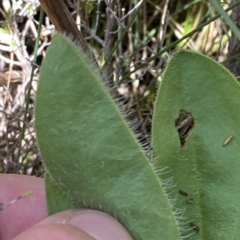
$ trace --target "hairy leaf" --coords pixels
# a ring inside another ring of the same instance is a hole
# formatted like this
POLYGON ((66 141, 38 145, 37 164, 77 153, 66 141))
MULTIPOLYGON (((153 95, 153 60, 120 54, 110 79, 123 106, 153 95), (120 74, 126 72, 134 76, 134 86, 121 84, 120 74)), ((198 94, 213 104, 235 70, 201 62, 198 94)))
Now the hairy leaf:
POLYGON ((186 210, 184 216, 188 218, 185 221, 187 227, 193 230, 186 231, 185 235, 197 232, 189 239, 219 240, 224 239, 238 240, 240 236, 240 160, 239 146, 240 142, 240 88, 239 84, 228 71, 213 60, 197 53, 183 51, 176 54, 170 62, 165 72, 157 98, 153 120, 153 129, 152 144, 156 157, 156 167, 167 167, 171 170, 167 175, 162 175, 162 179, 173 176, 177 186, 171 195, 176 197, 176 207, 186 210))
POLYGON ((62 210, 71 202, 73 208, 89 208, 102 210, 116 217, 130 232, 135 240, 158 239, 170 240, 179 239, 179 231, 177 225, 176 217, 173 213, 171 205, 158 178, 155 174, 143 151, 128 127, 100 78, 100 74, 95 72, 92 65, 79 49, 70 40, 57 34, 53 40, 42 66, 36 100, 36 128, 38 141, 48 174, 47 189, 56 189, 53 191, 49 191, 47 196, 49 212, 53 213, 62 210), (58 197, 58 203, 62 197, 63 204, 55 204, 53 198, 58 197))

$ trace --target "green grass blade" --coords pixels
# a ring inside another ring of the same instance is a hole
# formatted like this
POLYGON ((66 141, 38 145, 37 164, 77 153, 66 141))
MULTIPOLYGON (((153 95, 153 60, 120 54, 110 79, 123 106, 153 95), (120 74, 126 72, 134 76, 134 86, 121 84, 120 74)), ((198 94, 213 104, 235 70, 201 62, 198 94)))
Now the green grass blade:
POLYGON ((211 3, 216 9, 219 13, 224 19, 225 21, 231 29, 234 34, 236 35, 239 40, 240 40, 240 33, 239 29, 236 25, 224 10, 221 6, 217 0, 210 0, 211 3))

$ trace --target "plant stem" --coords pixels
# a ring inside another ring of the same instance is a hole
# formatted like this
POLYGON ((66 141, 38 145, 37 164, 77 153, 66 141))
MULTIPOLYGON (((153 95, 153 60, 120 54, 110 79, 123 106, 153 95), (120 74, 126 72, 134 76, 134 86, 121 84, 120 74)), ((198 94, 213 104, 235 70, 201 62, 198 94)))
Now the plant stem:
POLYGON ((26 99, 26 104, 24 114, 23 125, 20 132, 20 142, 17 154, 15 169, 15 172, 16 174, 19 170, 20 156, 21 154, 22 142, 24 138, 26 129, 27 121, 27 116, 29 108, 29 104, 31 92, 31 88, 33 79, 34 73, 35 68, 37 59, 37 53, 39 46, 40 39, 41 27, 43 22, 44 12, 42 7, 41 7, 39 20, 38 31, 37 39, 36 40, 34 50, 34 55, 31 73, 28 89, 26 99))

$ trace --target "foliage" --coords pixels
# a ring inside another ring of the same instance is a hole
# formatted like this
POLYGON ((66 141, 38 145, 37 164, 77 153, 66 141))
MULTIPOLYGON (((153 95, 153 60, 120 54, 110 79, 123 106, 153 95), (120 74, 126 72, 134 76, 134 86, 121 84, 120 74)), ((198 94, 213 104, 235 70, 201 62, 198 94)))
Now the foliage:
MULTIPOLYGON (((213 57, 220 62, 226 60, 230 56, 234 65, 236 56, 236 51, 227 55, 227 46, 231 33, 224 21, 208 1, 193 0, 133 1, 68 1, 42 0, 38 1, 3 1, 1 6, 0 23, 0 52, 0 100, 2 104, 0 110, 0 128, 1 144, 0 165, 4 173, 16 173, 40 176, 44 176, 44 169, 42 165, 41 157, 38 151, 35 136, 33 111, 35 103, 35 95, 39 74, 38 70, 54 32, 68 32, 75 24, 75 29, 81 33, 93 52, 99 65, 107 65, 104 69, 105 78, 116 88, 118 93, 123 97, 124 108, 134 113, 130 118, 139 122, 138 130, 145 134, 144 140, 150 139, 151 120, 154 97, 156 93, 156 82, 173 52, 183 49, 192 49, 213 57), (61 15, 57 20, 58 12, 53 10, 67 8, 69 16, 61 15), (49 13, 44 7, 61 3, 62 8, 50 8, 54 11, 49 13), (23 164, 28 152, 32 152, 29 163, 23 164), (63 28, 58 29, 59 25, 54 22, 63 24, 63 28)), ((240 2, 239 0, 229 6, 229 1, 221 1, 220 3, 227 13, 240 2)), ((238 44, 230 44, 234 50, 238 44)), ((229 24, 232 30, 233 25, 229 24)), ((231 69, 237 76, 236 72, 231 69)))
POLYGON ((152 129, 152 143, 153 151, 149 161, 127 125, 102 82, 100 76, 85 56, 67 37, 56 35, 42 66, 36 101, 36 126, 38 142, 45 164, 47 172, 46 184, 49 213, 53 213, 70 208, 90 208, 102 210, 116 217, 130 232, 135 240, 156 239, 176 240, 181 238, 210 240, 225 239, 238 239, 238 215, 239 203, 238 187, 240 183, 238 158, 239 114, 236 110, 239 106, 239 85, 230 73, 214 61, 199 54, 183 51, 176 54, 166 68, 156 101, 152 129), (235 135, 231 142, 224 142, 230 135, 235 135))

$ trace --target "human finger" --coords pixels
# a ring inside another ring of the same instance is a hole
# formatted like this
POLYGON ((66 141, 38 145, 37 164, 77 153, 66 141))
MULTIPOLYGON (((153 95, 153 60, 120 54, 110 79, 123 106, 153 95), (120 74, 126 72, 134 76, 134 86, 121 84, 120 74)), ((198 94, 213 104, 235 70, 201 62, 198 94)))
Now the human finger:
POLYGON ((73 240, 132 240, 130 235, 122 226, 122 225, 109 215, 99 211, 89 210, 82 210, 78 211, 74 210, 68 210, 60 213, 55 214, 47 218, 33 227, 17 236, 14 240, 66 240, 64 239, 73 240))
POLYGON ((10 240, 18 234, 36 224, 42 220, 47 217, 47 213, 45 200, 44 185, 44 180, 33 176, 29 176, 13 174, 0 174, 0 203, 6 205, 14 199, 28 191, 33 191, 33 194, 30 196, 19 200, 19 201, 0 212, 0 239, 10 240))

